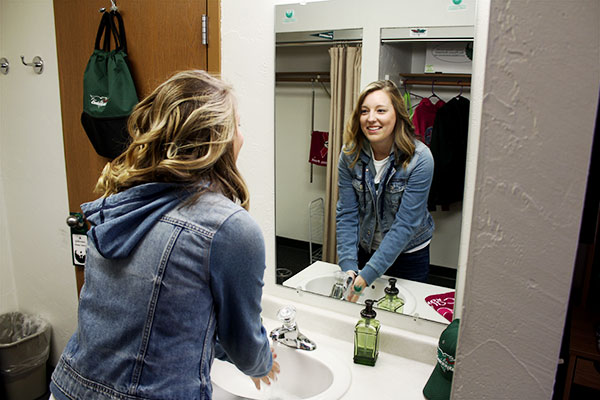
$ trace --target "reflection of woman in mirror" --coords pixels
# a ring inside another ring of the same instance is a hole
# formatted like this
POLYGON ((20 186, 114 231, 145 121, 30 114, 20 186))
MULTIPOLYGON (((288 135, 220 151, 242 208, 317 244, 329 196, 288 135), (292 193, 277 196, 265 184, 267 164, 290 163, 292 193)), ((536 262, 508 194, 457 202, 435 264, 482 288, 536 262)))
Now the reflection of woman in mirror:
POLYGON ((129 119, 132 142, 125 153, 106 165, 96 187, 102 197, 81 207, 92 227, 89 231, 84 285, 81 291, 77 332, 71 337, 52 376, 51 391, 55 399, 211 398, 210 370, 214 357, 231 361, 260 387, 261 381, 269 384, 279 370, 260 316, 265 257, 262 233, 247 211, 249 199, 247 188, 236 166, 236 161, 243 139, 239 131, 234 96, 228 85, 202 71, 185 71, 173 76, 137 105, 129 119))
POLYGON ((354 277, 353 290, 347 299, 355 302, 362 289, 384 274, 405 279, 427 282, 429 268, 429 246, 435 226, 427 208, 427 201, 433 174, 433 159, 429 148, 417 139, 399 90, 392 81, 377 81, 368 85, 360 95, 344 133, 344 147, 338 164, 339 178, 338 182, 339 192, 336 218, 337 248, 340 267, 354 277))

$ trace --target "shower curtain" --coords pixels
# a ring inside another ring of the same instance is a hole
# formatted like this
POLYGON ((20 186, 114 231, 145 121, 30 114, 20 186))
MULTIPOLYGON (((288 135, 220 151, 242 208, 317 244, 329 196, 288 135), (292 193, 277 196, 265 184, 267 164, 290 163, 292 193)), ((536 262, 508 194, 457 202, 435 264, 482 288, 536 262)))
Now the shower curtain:
POLYGON ((324 230, 323 247, 323 261, 337 264, 336 237, 336 205, 338 197, 338 174, 337 165, 342 146, 345 125, 352 112, 355 102, 358 97, 360 90, 361 60, 361 47, 351 47, 343 45, 334 47, 329 50, 331 61, 330 65, 331 95, 330 121, 327 163, 324 230))

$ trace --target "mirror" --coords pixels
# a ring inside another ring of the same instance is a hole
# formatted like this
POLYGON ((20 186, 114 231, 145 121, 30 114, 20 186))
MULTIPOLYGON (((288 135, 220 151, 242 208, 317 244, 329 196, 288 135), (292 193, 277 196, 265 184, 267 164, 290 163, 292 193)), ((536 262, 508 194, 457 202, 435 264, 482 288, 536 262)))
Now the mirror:
MULTIPOLYGON (((330 0, 323 2, 276 6, 276 57, 275 114, 276 228, 277 284, 327 296, 335 296, 337 266, 329 232, 335 229, 335 210, 326 188, 329 163, 326 156, 332 145, 331 122, 340 97, 334 90, 342 86, 352 100, 346 102, 345 119, 350 113, 358 94, 368 83, 380 79, 390 79, 398 85, 402 93, 408 92, 413 113, 424 98, 439 106, 458 96, 469 99, 470 80, 475 1, 421 2, 406 3, 381 0, 368 9, 360 1, 330 0), (331 48, 358 49, 360 66, 354 73, 355 90, 348 89, 352 73, 345 69, 342 78, 332 70, 331 48), (328 15, 336 15, 335 19, 323 18, 328 15)), ((454 299, 462 218, 462 201, 456 199, 443 205, 433 203, 429 208, 436 225, 430 247, 430 268, 427 283, 398 278, 394 284, 404 305, 395 311, 444 323, 449 322, 454 299)), ((385 287, 392 287, 387 276, 382 276, 366 289, 358 303, 370 298, 377 300, 385 297, 385 287)), ((332 163, 337 170, 337 155, 332 163)))

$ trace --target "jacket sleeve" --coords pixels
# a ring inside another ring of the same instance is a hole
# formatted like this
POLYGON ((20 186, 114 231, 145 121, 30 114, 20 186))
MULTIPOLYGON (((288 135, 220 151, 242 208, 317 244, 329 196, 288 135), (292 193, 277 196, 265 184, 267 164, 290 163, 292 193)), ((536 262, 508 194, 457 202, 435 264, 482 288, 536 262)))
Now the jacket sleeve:
POLYGON ((358 255, 359 217, 359 206, 356 193, 353 187, 351 169, 347 162, 346 158, 342 152, 338 164, 338 201, 336 207, 336 233, 337 243, 338 263, 343 271, 352 270, 358 273, 358 255))
POLYGON ((406 246, 422 223, 423 216, 427 214, 427 207, 428 197, 433 175, 434 163, 430 150, 426 148, 419 154, 414 168, 410 174, 402 198, 401 202, 390 229, 385 235, 379 247, 360 273, 364 280, 369 284, 385 273, 403 251, 407 250, 406 246))
POLYGON ((215 350, 217 358, 224 359, 233 362, 244 374, 256 377, 265 376, 273 366, 269 340, 261 321, 261 302, 265 261, 265 253, 263 236, 258 226, 246 211, 240 210, 229 217, 221 226, 214 236, 210 251, 210 283, 214 301, 217 323, 217 335, 218 345, 215 350))

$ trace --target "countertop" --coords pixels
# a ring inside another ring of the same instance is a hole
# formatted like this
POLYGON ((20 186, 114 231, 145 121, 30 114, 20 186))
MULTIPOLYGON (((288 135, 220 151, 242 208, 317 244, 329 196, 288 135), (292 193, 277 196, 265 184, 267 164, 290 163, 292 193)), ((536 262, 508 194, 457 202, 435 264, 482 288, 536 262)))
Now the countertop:
MULTIPOLYGON (((449 324, 450 322, 441 315, 432 307, 426 303, 425 298, 432 295, 437 295, 454 291, 453 289, 414 281, 397 278, 397 287, 408 290, 413 297, 416 303, 416 309, 409 315, 416 315, 427 320, 449 324)), ((284 282, 283 285, 295 289, 303 286, 304 283, 312 277, 330 274, 340 270, 340 266, 322 261, 317 261, 284 282)), ((388 277, 384 276, 382 278, 387 281, 388 277)), ((328 295, 328 293, 319 293, 323 295, 328 295)))
MULTIPOLYGON (((353 328, 356 321, 350 317, 337 315, 314 307, 301 304, 293 304, 297 309, 297 318, 299 331, 318 344, 315 353, 324 352, 335 357, 349 367, 352 377, 349 388, 340 399, 375 399, 379 400, 396 399, 423 399, 422 390, 435 366, 437 342, 438 338, 426 337, 397 329, 382 326, 380 340, 388 349, 399 350, 394 353, 380 350, 375 367, 353 364, 353 328)), ((273 296, 264 296, 263 301, 263 323, 268 332, 281 324, 273 318, 279 307, 290 302, 273 296)), ((214 399, 242 399, 239 397, 218 397, 218 387, 214 399)), ((269 399, 269 396, 263 393, 260 399, 269 399)), ((283 370, 286 365, 280 365, 283 370)))

